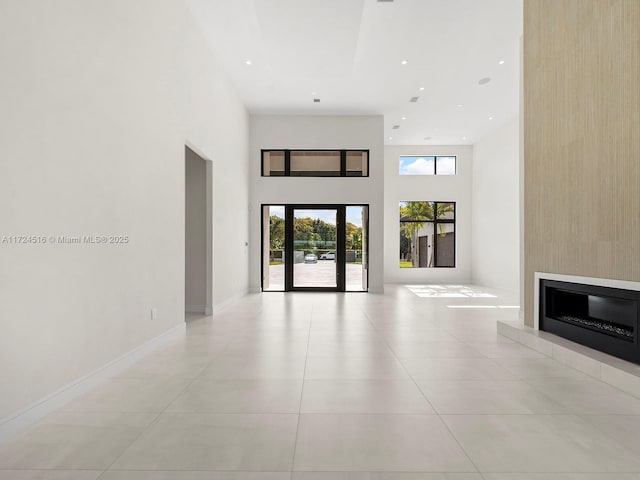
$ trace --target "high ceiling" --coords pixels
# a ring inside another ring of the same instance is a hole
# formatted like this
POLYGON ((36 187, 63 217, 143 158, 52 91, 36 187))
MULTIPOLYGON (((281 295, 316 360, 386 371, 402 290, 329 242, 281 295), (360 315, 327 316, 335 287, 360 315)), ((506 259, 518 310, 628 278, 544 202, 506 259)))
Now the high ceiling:
POLYGON ((516 115, 519 107, 519 56, 522 31, 522 0, 188 0, 192 11, 214 53, 233 82, 250 111, 256 114, 383 114, 385 119, 385 143, 391 145, 416 145, 471 144, 516 115), (414 104, 409 101, 411 97, 420 97, 414 104), (487 78, 491 81, 481 85, 479 81, 487 78))

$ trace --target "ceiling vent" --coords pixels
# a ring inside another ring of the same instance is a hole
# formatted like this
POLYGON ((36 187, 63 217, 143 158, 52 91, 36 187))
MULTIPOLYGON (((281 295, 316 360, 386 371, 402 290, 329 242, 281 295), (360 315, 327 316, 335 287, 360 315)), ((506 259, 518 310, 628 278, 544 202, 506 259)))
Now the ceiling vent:
POLYGON ((320 99, 318 98, 314 98, 313 101, 315 103, 319 103, 320 101, 320 99))
POLYGON ((395 130, 400 128, 400 125, 395 125, 391 128, 395 130))
POLYGON ((377 0, 379 4, 380 3, 392 3, 395 1, 393 0, 377 0))
POLYGON ((411 103, 415 103, 417 102, 419 98, 418 96, 413 96, 415 97, 411 97, 409 101, 411 103))

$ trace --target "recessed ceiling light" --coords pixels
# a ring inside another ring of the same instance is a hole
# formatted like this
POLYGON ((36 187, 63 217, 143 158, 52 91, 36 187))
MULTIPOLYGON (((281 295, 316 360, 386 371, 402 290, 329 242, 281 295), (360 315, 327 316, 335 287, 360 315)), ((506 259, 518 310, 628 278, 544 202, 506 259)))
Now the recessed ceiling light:
POLYGON ((390 137, 387 138, 390 140, 392 140, 394 138, 390 136, 390 137))
POLYGON ((489 116, 488 119, 489 120, 493 120, 494 117, 493 116, 489 116))
POLYGON ((502 65, 506 62, 504 60, 500 60, 498 63, 500 65, 502 65))
POLYGON ((458 108, 462 108, 463 106, 463 104, 458 104, 456 105, 458 108))
POLYGON ((245 63, 247 66, 251 66, 252 64, 253 63, 249 60, 246 60, 245 63))
POLYGON ((485 78, 481 78, 478 82, 479 85, 483 85, 488 84, 491 80, 491 78, 489 77, 483 77, 485 78))
POLYGON ((408 118, 404 116, 400 118, 403 120, 406 120, 408 118))
POLYGON ((311 95, 315 97, 317 94, 317 92, 312 92, 311 95))
POLYGON ((467 138, 468 137, 464 136, 463 135, 462 140, 466 140, 467 138))
POLYGON ((420 91, 424 91, 425 87, 420 87, 419 89, 420 91))
POLYGON ((406 65, 408 62, 407 60, 402 60, 401 63, 402 65, 406 65))

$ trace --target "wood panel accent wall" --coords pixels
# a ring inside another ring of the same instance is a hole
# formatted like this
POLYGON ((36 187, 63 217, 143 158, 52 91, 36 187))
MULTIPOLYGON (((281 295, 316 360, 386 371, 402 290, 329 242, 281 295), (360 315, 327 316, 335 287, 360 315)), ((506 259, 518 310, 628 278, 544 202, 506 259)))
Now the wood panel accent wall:
POLYGON ((524 0, 524 138, 525 230, 524 239, 525 273, 525 324, 533 325, 534 271, 640 281, 640 0, 524 0))

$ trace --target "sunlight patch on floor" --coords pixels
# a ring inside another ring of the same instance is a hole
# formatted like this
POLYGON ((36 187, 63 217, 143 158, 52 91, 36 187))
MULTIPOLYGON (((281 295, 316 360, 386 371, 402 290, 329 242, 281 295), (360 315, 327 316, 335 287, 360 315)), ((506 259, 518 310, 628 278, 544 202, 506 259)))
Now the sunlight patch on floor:
POLYGON ((405 287, 417 296, 423 298, 495 298, 495 295, 478 290, 468 286, 460 285, 405 285, 405 287))
POLYGON ((507 305, 505 306, 501 305, 495 306, 497 305, 447 305, 447 308, 464 309, 518 309, 521 307, 518 305, 507 305))

